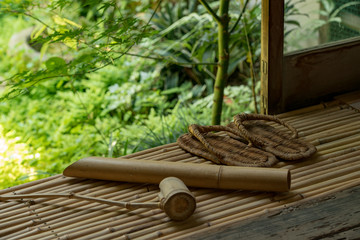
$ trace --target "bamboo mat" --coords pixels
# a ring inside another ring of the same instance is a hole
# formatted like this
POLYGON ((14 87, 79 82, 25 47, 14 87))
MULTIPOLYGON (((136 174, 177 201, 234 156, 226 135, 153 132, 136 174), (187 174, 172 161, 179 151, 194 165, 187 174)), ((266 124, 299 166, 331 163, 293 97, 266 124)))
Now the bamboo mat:
MULTIPOLYGON (((112 206, 72 199, 45 199, 39 198, 32 201, 13 200, 6 202, 0 202, 0 239, 37 239, 155 239, 186 239, 193 235, 204 234, 213 229, 222 228, 249 218, 276 213, 286 208, 348 188, 360 185, 360 112, 347 105, 340 98, 336 101, 278 115, 298 129, 301 137, 317 146, 318 152, 308 160, 297 162, 281 162, 275 167, 291 169, 292 179, 292 190, 287 193, 276 193, 241 191, 230 191, 210 189, 190 188, 197 200, 197 209, 191 218, 182 222, 173 222, 160 210, 139 209, 131 211, 112 206)), ((157 201, 158 186, 147 184, 141 184, 105 181, 73 178, 58 175, 48 178, 20 185, 0 191, 0 194, 17 194, 51 192, 69 192, 121 201, 133 201, 138 202, 157 201)), ((166 161, 194 162, 201 164, 211 164, 209 162, 185 152, 173 143, 126 156, 126 158, 133 158, 166 161)), ((353 99, 351 104, 355 105, 360 102, 353 99)))

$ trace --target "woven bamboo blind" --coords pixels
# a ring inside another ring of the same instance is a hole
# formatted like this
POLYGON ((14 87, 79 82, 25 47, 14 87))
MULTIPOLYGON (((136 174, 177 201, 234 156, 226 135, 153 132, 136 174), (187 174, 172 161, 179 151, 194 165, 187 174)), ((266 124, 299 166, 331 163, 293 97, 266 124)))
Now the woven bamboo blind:
MULTIPOLYGON (((173 222, 160 210, 139 209, 130 211, 116 207, 73 199, 46 199, 38 198, 31 201, 16 200, 5 202, 0 202, 0 239, 119 239, 185 239, 192 235, 205 233, 211 229, 223 227, 250 218, 280 211, 285 208, 360 184, 360 114, 357 110, 336 101, 328 104, 323 104, 279 115, 279 117, 287 121, 299 130, 300 137, 316 145, 318 152, 308 160, 299 162, 281 162, 275 167, 290 169, 292 176, 292 190, 287 193, 269 193, 265 192, 224 190, 194 188, 190 189, 197 199, 197 208, 193 216, 184 222, 173 222)), ((138 202, 157 201, 158 186, 149 184, 141 184, 73 178, 57 175, 52 177, 2 190, 0 194, 16 194, 57 192, 62 193, 71 191, 79 194, 121 201, 133 201, 138 202)), ((212 164, 209 162, 185 152, 174 143, 132 154, 125 157, 147 160, 190 162, 201 164, 212 164)))

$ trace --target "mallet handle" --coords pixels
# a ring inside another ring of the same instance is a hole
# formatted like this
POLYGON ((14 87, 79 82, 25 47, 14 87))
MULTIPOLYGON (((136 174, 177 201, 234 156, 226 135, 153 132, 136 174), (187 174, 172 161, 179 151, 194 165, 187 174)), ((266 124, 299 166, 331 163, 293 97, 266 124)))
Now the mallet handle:
POLYGON ((63 198, 76 199, 85 200, 93 202, 96 202, 113 206, 123 207, 129 209, 146 208, 150 208, 155 209, 160 207, 159 203, 157 202, 136 203, 128 202, 124 202, 105 199, 86 196, 72 193, 35 193, 34 194, 30 194, 8 195, 4 195, 0 196, 0 201, 15 199, 23 199, 44 198, 58 198, 62 197, 63 198))

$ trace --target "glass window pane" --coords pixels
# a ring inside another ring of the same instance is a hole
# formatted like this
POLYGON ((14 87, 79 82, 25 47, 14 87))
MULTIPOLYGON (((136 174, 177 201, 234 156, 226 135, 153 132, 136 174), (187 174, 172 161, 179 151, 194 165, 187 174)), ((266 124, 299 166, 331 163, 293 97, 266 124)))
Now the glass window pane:
POLYGON ((360 0, 285 0, 285 16, 284 39, 284 52, 289 52, 317 46, 327 43, 354 37, 360 36, 360 0))

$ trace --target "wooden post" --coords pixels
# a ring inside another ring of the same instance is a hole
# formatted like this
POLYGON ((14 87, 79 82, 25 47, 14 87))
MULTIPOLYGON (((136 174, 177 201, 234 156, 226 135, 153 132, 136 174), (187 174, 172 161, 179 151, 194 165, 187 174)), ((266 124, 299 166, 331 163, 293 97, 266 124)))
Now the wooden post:
POLYGON ((261 114, 272 114, 277 113, 282 106, 282 102, 283 72, 283 59, 284 25, 284 1, 279 1, 263 0, 262 5, 261 39, 261 114))

